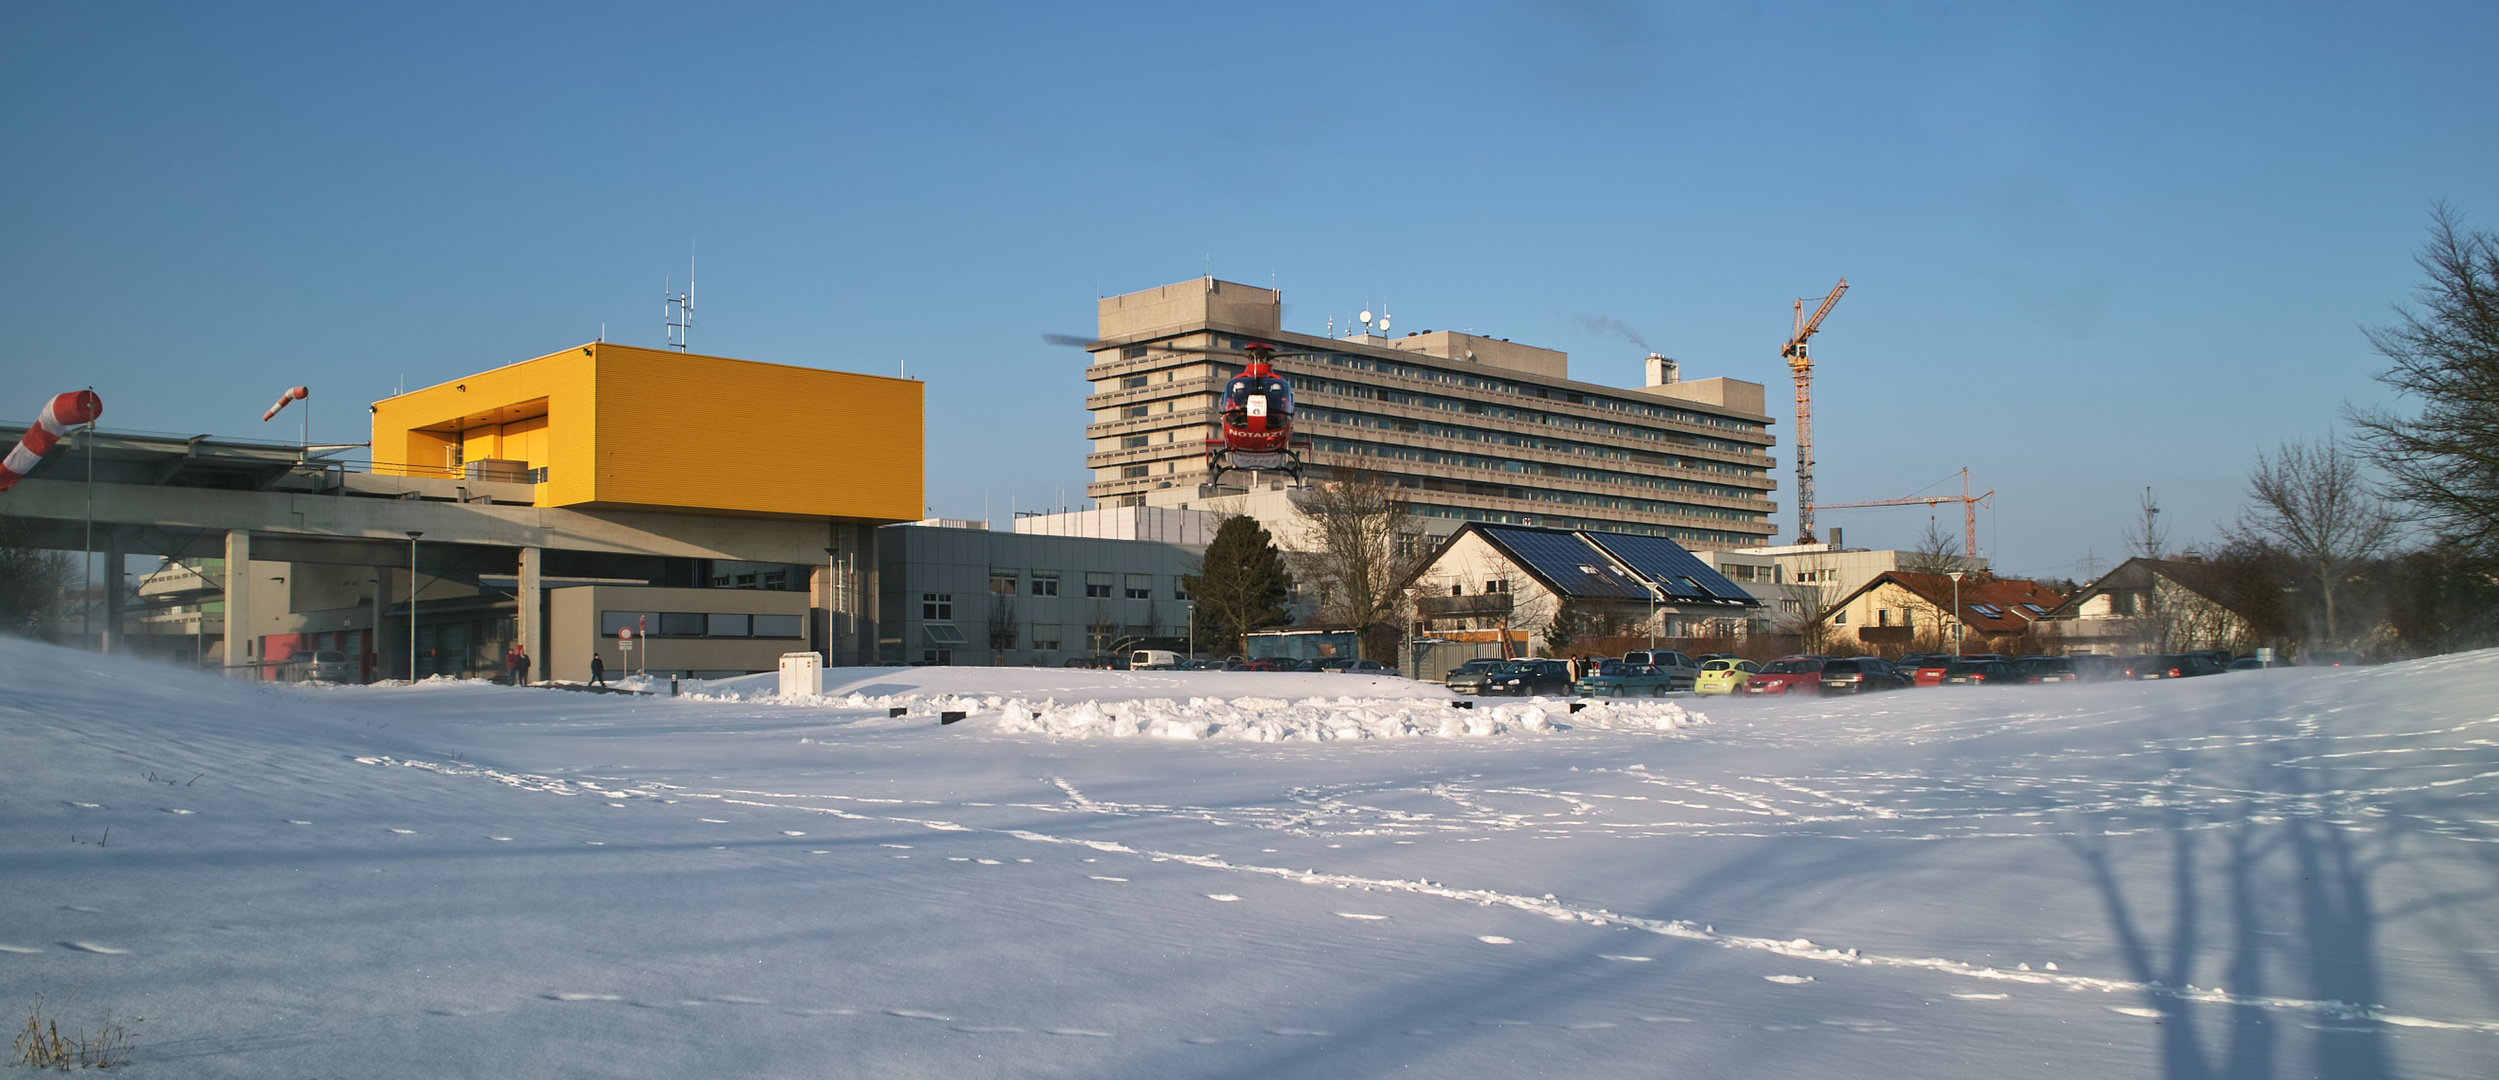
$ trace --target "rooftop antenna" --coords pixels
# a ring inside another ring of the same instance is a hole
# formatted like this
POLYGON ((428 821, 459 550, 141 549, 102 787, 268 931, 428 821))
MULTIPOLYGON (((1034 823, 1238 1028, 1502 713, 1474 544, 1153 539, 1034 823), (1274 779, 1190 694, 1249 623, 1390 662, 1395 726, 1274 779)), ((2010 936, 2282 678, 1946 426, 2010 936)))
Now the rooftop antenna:
POLYGON ((690 247, 689 266, 689 280, 687 290, 681 294, 673 292, 673 281, 664 279, 664 293, 663 312, 668 346, 682 352, 689 350, 690 329, 693 324, 693 301, 695 260, 690 247))

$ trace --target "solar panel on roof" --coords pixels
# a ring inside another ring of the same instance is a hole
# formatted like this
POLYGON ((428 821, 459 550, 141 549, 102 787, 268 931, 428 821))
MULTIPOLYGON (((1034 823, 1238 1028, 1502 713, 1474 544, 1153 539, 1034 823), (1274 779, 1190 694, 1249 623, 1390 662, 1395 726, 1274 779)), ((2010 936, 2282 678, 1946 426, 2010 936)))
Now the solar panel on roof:
POLYGON ((1750 601, 1752 596, 1668 538, 1609 533, 1588 533, 1587 538, 1642 575, 1656 582, 1670 597, 1699 601, 1750 601))
POLYGON ((1558 584, 1570 595, 1643 600, 1650 594, 1639 584, 1602 569, 1595 573, 1584 571, 1583 566, 1602 568, 1606 565, 1600 553, 1591 549, 1574 534, 1515 527, 1483 526, 1478 531, 1542 576, 1558 584))

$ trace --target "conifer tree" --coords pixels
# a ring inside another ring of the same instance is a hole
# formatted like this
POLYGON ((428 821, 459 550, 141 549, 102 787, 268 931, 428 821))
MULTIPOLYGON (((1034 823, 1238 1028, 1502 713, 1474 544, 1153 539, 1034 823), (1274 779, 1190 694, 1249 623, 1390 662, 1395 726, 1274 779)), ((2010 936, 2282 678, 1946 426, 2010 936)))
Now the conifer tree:
POLYGON ((1195 607, 1196 635, 1200 648, 1213 655, 1241 654, 1243 634, 1291 621, 1285 603, 1294 580, 1268 531, 1250 516, 1234 516, 1223 520, 1200 562, 1200 573, 1183 578, 1195 607))

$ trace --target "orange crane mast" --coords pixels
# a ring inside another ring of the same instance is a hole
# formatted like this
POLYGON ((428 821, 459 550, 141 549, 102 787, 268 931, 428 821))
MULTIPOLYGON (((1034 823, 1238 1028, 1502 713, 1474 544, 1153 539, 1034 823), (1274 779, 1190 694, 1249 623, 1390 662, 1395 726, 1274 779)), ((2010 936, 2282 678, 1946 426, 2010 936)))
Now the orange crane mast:
POLYGON ((1962 481, 1962 495, 1913 496, 1908 498, 1825 505, 1823 509, 1841 509, 1909 505, 1923 505, 1931 507, 1948 502, 1958 502, 1964 505, 1965 519, 1965 546, 1963 554, 1975 558, 1978 554, 1975 538, 1975 508, 1993 498, 1993 489, 1976 496, 1969 495, 1969 471, 1966 467, 1958 471, 1962 481))
POLYGON ((1796 419, 1796 458, 1799 544, 1819 543, 1815 534, 1814 471, 1815 461, 1812 439, 1810 389, 1812 370, 1808 341, 1848 287, 1847 279, 1841 278, 1833 290, 1823 298, 1810 319, 1804 314, 1803 305, 1808 297, 1795 301, 1793 333, 1782 348, 1782 355, 1793 373, 1796 419))

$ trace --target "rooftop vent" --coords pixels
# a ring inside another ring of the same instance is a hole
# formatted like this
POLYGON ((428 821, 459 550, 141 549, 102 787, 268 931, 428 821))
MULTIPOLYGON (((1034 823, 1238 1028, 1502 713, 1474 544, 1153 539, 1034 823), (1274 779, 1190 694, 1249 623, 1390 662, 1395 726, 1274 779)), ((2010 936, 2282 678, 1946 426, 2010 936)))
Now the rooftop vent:
POLYGON ((1673 384, 1679 381, 1677 360, 1652 351, 1646 358, 1646 386, 1656 386, 1673 384))

